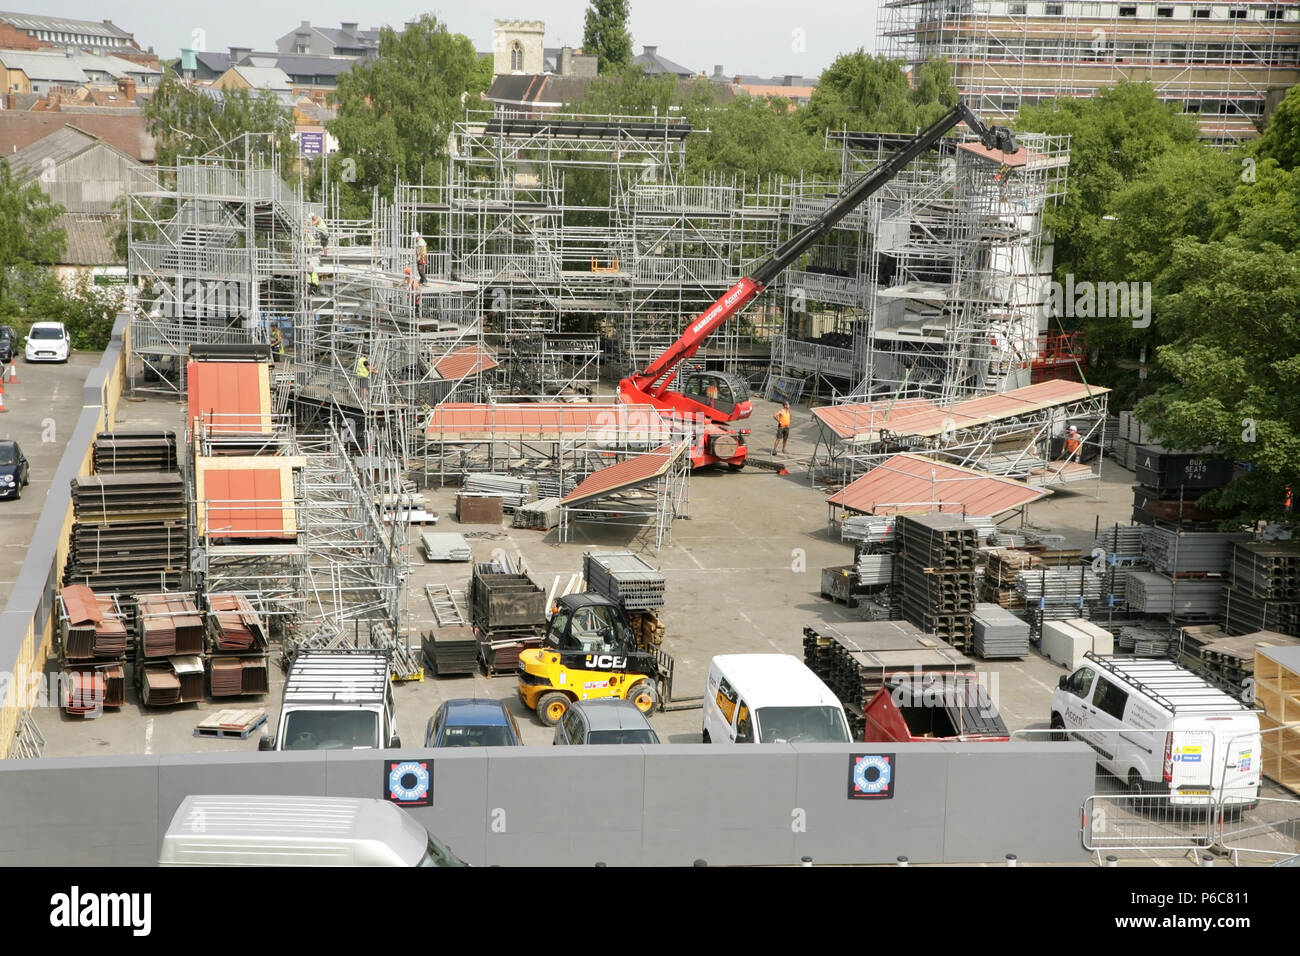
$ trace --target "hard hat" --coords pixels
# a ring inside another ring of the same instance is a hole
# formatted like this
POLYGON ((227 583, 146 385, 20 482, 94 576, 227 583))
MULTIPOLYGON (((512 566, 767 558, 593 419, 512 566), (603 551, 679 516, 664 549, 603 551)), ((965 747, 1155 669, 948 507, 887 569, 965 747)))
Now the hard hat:
POLYGON ((407 276, 408 275, 412 272, 411 271, 410 267, 406 267, 404 268, 404 272, 407 276))

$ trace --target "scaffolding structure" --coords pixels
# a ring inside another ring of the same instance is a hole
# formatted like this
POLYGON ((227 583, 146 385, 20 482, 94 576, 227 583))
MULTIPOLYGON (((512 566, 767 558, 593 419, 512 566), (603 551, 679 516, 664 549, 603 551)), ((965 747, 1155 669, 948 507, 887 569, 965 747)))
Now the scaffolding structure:
MULTIPOLYGON (((915 160, 845 220, 813 250, 806 265, 788 272, 784 286, 785 326, 773 349, 772 379, 804 379, 812 392, 830 393, 835 401, 871 401, 881 398, 930 397, 947 402, 1028 384, 1039 338, 1048 318, 1051 248, 1042 235, 1042 210, 1063 196, 1068 158, 1067 137, 1023 134, 1020 151, 1008 160, 968 139, 946 138, 937 149, 915 160)), ((897 134, 830 133, 827 140, 841 151, 841 181, 837 185, 793 183, 784 209, 794 228, 813 219, 848 184, 884 161, 911 139, 897 134)))
POLYGON ((1199 0, 1195 3, 1139 3, 1131 0, 885 0, 880 23, 888 55, 916 65, 943 56, 952 66, 959 93, 986 119, 1005 123, 1021 108, 1059 97, 1087 97, 1124 79, 1154 84, 1159 98, 1196 117, 1204 137, 1222 144, 1253 136, 1287 88, 1300 81, 1300 11, 1294 3, 1257 0, 1199 0))
MULTIPOLYGON (((497 394, 583 397, 594 393, 605 362, 612 360, 621 373, 644 366, 679 336, 682 328, 746 272, 751 262, 776 245, 779 194, 775 186, 755 190, 740 180, 720 178, 696 185, 683 184, 686 138, 697 133, 679 118, 555 115, 541 119, 469 112, 454 128, 448 172, 440 185, 399 185, 395 203, 404 227, 431 236, 430 266, 452 281, 469 282, 481 289, 488 345, 503 359, 497 394)), ((778 321, 774 311, 757 311, 715 334, 695 360, 701 366, 749 373, 761 381, 778 321)))

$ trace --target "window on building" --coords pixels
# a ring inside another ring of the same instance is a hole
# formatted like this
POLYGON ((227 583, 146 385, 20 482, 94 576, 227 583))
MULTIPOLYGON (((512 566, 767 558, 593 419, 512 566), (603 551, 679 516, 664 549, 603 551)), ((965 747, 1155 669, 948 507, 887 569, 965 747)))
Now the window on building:
POLYGON ((1137 5, 1132 5, 1130 6, 1120 6, 1117 14, 1121 17, 1137 17, 1137 5))
POLYGON ((1242 8, 1234 8, 1229 10, 1229 19, 1247 19, 1247 11, 1242 8))
POLYGON ((1211 15, 1209 8, 1195 8, 1192 12, 1193 18, 1200 19, 1209 19, 1211 15))
POLYGON ((1023 2, 1013 2, 1009 4, 1009 15, 1014 16, 1024 16, 1027 11, 1027 4, 1023 2))
POLYGON ((1174 8, 1170 6, 1157 8, 1157 16, 1161 18, 1173 18, 1174 8))
POLYGON ((1063 16, 1063 4, 1057 3, 1047 3, 1044 8, 1045 16, 1063 16))
POLYGON ((1284 18, 1284 12, 1279 6, 1265 10, 1265 18, 1269 20, 1280 20, 1284 18))
POLYGON ((522 45, 517 41, 512 45, 511 54, 511 71, 523 71, 524 55, 522 45))

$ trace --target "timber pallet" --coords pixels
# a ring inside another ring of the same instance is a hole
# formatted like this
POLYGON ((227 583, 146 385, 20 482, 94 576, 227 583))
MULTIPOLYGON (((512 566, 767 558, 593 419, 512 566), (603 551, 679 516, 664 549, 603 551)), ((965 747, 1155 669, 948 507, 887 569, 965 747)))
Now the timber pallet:
POLYGON ((251 733, 267 722, 267 716, 264 711, 242 710, 222 710, 200 722, 194 729, 193 736, 214 739, 247 739, 251 733))

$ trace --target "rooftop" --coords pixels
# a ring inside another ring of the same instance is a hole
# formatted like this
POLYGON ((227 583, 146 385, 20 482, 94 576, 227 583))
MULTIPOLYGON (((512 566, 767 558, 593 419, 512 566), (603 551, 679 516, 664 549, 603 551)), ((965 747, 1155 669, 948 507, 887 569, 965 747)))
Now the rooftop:
POLYGON ((54 31, 133 41, 133 35, 123 30, 108 20, 93 21, 25 13, 0 12, 0 21, 24 31, 54 31))

